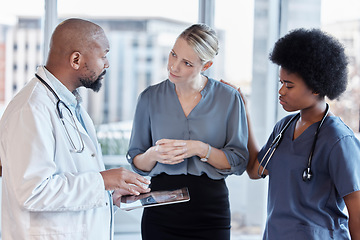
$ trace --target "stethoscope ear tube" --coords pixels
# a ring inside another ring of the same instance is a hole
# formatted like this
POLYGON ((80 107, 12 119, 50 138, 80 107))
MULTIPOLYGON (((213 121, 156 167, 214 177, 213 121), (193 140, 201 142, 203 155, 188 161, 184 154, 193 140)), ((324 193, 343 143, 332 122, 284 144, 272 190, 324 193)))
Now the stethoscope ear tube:
MULTIPOLYGON (((298 113, 289 120, 280 132, 275 138, 271 144, 260 162, 260 164, 257 172, 259 177, 264 178, 267 176, 264 173, 267 166, 269 162, 275 151, 279 145, 283 137, 283 134, 290 124, 292 122, 299 117, 300 117, 300 113, 298 113), (273 149, 270 155, 267 159, 263 167, 262 164, 272 148, 274 148, 273 149), (260 174, 260 169, 262 166, 263 168, 260 174)), ((311 167, 312 159, 316 144, 319 132, 328 114, 329 110, 329 106, 326 102, 326 108, 325 113, 321 120, 315 133, 315 135, 313 143, 310 154, 309 155, 307 167, 303 172, 302 177, 303 181, 309 181, 311 180, 313 175, 311 169, 311 167)))
POLYGON ((309 156, 307 168, 304 170, 303 175, 303 179, 305 182, 311 180, 313 175, 311 169, 311 167, 312 159, 316 144, 318 136, 320 129, 322 126, 328 114, 329 110, 329 106, 326 102, 326 108, 325 113, 323 117, 318 126, 317 130, 316 130, 314 139, 310 154, 309 156))
POLYGON ((266 176, 264 173, 267 166, 269 162, 275 151, 279 145, 283 137, 283 134, 285 131, 289 126, 292 121, 300 116, 300 113, 298 113, 290 119, 282 129, 279 134, 275 137, 273 141, 269 147, 267 151, 260 162, 260 164, 258 168, 258 176, 262 178, 265 178, 266 176), (273 150, 270 155, 267 159, 260 174, 260 169, 262 165, 263 162, 272 148, 273 148, 273 150))
MULTIPOLYGON (((60 119, 63 121, 64 117, 63 119, 63 115, 62 112, 60 108, 60 103, 62 102, 58 101, 56 105, 57 111, 60 119)), ((65 106, 67 107, 66 104, 65 106)))
POLYGON ((261 170, 261 174, 259 174, 260 168, 261 165, 264 160, 265 157, 271 149, 271 146, 268 150, 262 159, 260 163, 260 165, 258 169, 258 176, 262 178, 264 178, 267 176, 264 173, 267 166, 269 162, 269 161, 274 153, 278 145, 277 143, 276 145, 273 149, 264 166, 263 167, 262 172, 261 170))
POLYGON ((36 78, 38 78, 49 91, 51 91, 55 98, 57 99, 56 108, 59 117, 62 123, 67 137, 69 141, 72 148, 72 152, 78 153, 82 153, 84 149, 84 143, 79 130, 76 123, 72 113, 68 106, 62 101, 61 100, 54 90, 50 87, 50 85, 37 74, 35 74, 36 78), (71 118, 72 122, 76 129, 77 135, 79 138, 80 146, 78 149, 75 144, 70 135, 65 123, 62 111, 61 111, 60 107, 61 103, 69 113, 71 118))
POLYGON ((59 97, 55 92, 46 81, 45 81, 37 74, 34 75, 49 89, 57 100, 58 101, 60 101, 60 98, 59 97))

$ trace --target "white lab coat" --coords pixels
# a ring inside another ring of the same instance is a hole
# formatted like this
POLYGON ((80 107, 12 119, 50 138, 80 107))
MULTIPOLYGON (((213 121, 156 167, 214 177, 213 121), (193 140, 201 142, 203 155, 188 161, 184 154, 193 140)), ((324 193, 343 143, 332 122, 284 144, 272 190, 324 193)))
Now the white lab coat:
MULTIPOLYGON (((56 100, 52 93, 35 77, 15 96, 8 106, 0 122, 0 156, 3 167, 2 198, 2 240, 39 239, 72 239, 101 240, 112 239, 113 233, 113 209, 112 202, 109 192, 105 191, 104 183, 99 171, 104 170, 104 166, 100 149, 93 124, 87 113, 82 108, 81 113, 86 127, 86 131, 74 116, 75 120, 81 134, 85 147, 83 153, 74 153, 69 150, 72 149, 56 110, 56 100)), ((41 66, 37 73, 52 86, 46 77, 44 70, 41 66)), ((69 132, 76 140, 75 129, 70 128, 69 132)))

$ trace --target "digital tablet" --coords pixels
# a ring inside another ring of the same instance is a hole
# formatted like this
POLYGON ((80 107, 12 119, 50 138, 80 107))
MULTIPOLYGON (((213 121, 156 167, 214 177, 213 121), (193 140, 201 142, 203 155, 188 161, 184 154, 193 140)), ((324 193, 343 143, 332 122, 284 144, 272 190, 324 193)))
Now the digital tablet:
POLYGON ((187 187, 182 188, 174 190, 164 191, 154 191, 147 193, 141 194, 137 196, 131 195, 122 196, 121 198, 120 209, 129 211, 134 209, 141 208, 157 206, 168 204, 171 204, 185 202, 190 200, 189 192, 187 187))

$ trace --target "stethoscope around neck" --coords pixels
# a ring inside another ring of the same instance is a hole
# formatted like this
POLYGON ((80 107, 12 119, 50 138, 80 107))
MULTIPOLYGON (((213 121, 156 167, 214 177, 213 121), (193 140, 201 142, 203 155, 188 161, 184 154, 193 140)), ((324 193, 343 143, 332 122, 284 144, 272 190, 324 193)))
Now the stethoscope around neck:
MULTIPOLYGON (((264 173, 264 172, 270 160, 280 143, 283 138, 284 133, 292 122, 300 117, 300 113, 298 113, 290 119, 275 138, 269 147, 267 151, 260 162, 260 164, 258 168, 258 176, 265 179, 266 175, 264 173), (261 172, 260 174, 260 170, 262 164, 269 153, 271 151, 270 155, 267 159, 265 163, 261 172)), ((312 159, 318 136, 320 129, 322 126, 328 114, 329 110, 329 106, 326 102, 326 108, 325 113, 317 128, 309 157, 307 166, 303 172, 302 177, 303 181, 310 181, 312 178, 313 174, 311 170, 311 167, 312 159)))
POLYGON ((66 135, 69 141, 72 148, 71 152, 79 153, 83 152, 84 148, 84 143, 79 130, 76 123, 72 113, 68 106, 62 101, 56 93, 50 86, 47 82, 42 79, 38 74, 35 74, 36 78, 53 94, 57 101, 56 105, 56 109, 58 113, 58 115, 64 127, 66 135), (61 106, 63 106, 69 114, 72 120, 72 122, 75 127, 79 141, 80 145, 78 148, 75 144, 70 135, 67 127, 66 126, 63 113, 61 109, 61 106))

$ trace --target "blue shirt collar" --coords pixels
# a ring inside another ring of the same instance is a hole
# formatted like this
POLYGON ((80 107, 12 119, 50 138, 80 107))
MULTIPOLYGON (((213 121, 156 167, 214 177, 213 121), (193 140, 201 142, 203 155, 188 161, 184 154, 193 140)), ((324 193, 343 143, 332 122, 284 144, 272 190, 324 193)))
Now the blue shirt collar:
POLYGON ((54 89, 59 96, 59 97, 66 105, 71 106, 75 108, 81 104, 82 100, 82 99, 77 89, 72 92, 71 92, 67 89, 65 85, 64 85, 52 74, 44 67, 43 67, 45 74, 47 78, 54 88, 54 89))

